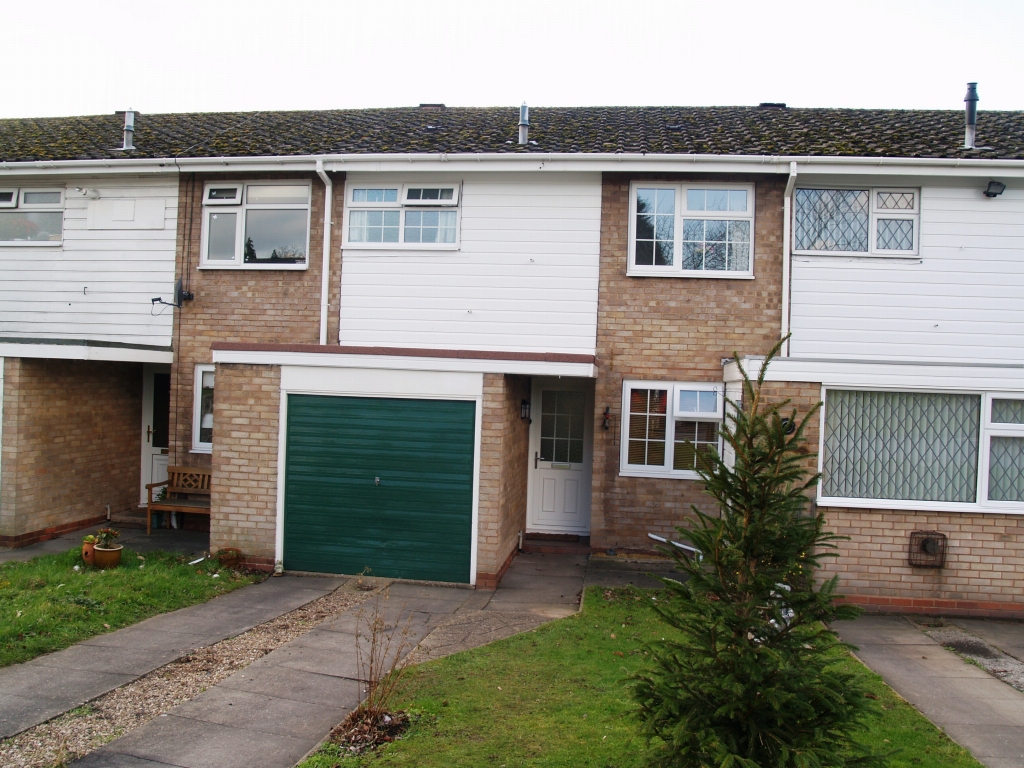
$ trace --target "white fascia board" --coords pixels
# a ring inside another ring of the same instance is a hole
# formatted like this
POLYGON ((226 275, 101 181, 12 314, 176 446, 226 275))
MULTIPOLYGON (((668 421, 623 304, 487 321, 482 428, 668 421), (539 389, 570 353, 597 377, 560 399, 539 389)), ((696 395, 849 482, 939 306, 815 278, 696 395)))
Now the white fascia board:
POLYGON ((0 357, 81 360, 156 363, 170 364, 174 362, 174 356, 172 351, 144 349, 125 347, 106 347, 68 344, 0 343, 0 357))
POLYGON ((232 171, 266 172, 289 171, 315 172, 317 161, 321 161, 325 170, 337 172, 356 170, 375 172, 562 171, 679 172, 697 169, 703 172, 756 173, 790 174, 790 163, 797 162, 800 174, 908 175, 970 177, 985 177, 997 171, 1005 178, 1024 178, 1024 160, 917 158, 895 158, 741 155, 610 153, 511 153, 461 153, 353 154, 243 157, 124 159, 14 162, 0 162, 0 176, 65 175, 100 175, 110 173, 158 173, 232 171))
POLYGON ((374 369, 516 374, 536 376, 556 376, 596 378, 597 374, 596 365, 589 363, 567 363, 535 361, 372 355, 292 352, 213 350, 213 363, 218 364, 237 364, 374 369))
MULTIPOLYGON (((826 387, 845 387, 907 391, 990 391, 1013 392, 1024 391, 1024 364, 986 364, 982 365, 916 362, 898 363, 891 362, 791 357, 772 360, 765 380, 776 382, 800 382, 821 384, 826 387)), ((740 362, 730 361, 724 365, 724 381, 728 384, 742 380, 740 363, 752 378, 758 375, 763 359, 759 357, 745 357, 740 362)))

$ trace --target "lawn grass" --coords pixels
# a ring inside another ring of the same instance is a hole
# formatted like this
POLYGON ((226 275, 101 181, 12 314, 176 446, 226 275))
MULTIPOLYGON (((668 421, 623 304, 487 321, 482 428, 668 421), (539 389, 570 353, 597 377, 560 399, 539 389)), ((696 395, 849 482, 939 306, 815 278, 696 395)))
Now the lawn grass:
MULTIPOLYGON (((660 593, 635 590, 606 590, 590 587, 581 613, 490 645, 419 666, 410 671, 399 689, 396 707, 412 711, 415 720, 406 737, 373 753, 359 757, 343 756, 337 747, 329 744, 301 764, 300 768, 352 768, 480 766, 567 768, 630 768, 644 765, 647 746, 639 735, 624 679, 646 662, 642 642, 668 634, 650 607, 660 593)), ((980 768, 980 764, 871 674, 871 686, 883 714, 863 738, 882 752, 901 750, 890 762, 891 768, 980 768)))
POLYGON ((172 553, 149 552, 144 557, 125 547, 120 567, 102 571, 86 567, 83 562, 78 548, 62 554, 40 556, 26 562, 0 563, 0 666, 23 662, 42 654, 58 650, 90 637, 138 622, 151 616, 201 602, 254 582, 262 577, 221 569, 217 563, 208 559, 194 566, 187 565, 188 557, 172 553))

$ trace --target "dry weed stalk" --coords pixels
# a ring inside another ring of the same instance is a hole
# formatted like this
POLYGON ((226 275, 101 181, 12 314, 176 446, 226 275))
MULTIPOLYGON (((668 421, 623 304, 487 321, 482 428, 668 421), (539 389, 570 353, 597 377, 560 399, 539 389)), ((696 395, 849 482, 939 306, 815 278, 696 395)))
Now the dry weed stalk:
POLYGON ((409 618, 401 628, 388 626, 381 610, 381 596, 386 601, 390 598, 386 589, 376 596, 372 613, 368 618, 361 609, 357 615, 356 644, 356 660, 365 697, 352 715, 354 719, 368 720, 373 724, 379 724, 386 716, 390 717, 389 705, 406 669, 402 661, 413 648, 409 618), (367 634, 360 634, 360 624, 365 618, 367 622, 367 634))

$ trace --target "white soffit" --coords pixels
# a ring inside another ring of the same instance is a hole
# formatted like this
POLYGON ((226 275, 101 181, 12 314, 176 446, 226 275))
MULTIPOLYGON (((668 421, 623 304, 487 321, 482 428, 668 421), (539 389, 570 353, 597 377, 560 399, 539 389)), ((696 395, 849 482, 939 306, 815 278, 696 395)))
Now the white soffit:
POLYGON ((90 346, 82 344, 12 343, 0 343, 0 357, 109 361, 156 363, 174 363, 173 351, 122 347, 90 346))

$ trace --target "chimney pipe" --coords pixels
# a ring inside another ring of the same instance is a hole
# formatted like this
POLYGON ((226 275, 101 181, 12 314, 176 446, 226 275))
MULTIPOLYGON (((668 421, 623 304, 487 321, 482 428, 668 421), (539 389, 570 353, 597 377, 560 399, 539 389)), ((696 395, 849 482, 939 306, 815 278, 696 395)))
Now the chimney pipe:
POLYGON ((130 150, 135 148, 133 142, 135 126, 135 112, 130 109, 125 112, 125 118, 123 136, 123 150, 130 150))
POLYGON ((976 144, 977 104, 979 100, 976 82, 969 82, 967 93, 965 97, 965 132, 964 149, 974 149, 976 144))
POLYGON ((529 108, 524 101, 520 109, 519 131, 518 144, 521 145, 527 145, 529 141, 529 108))

